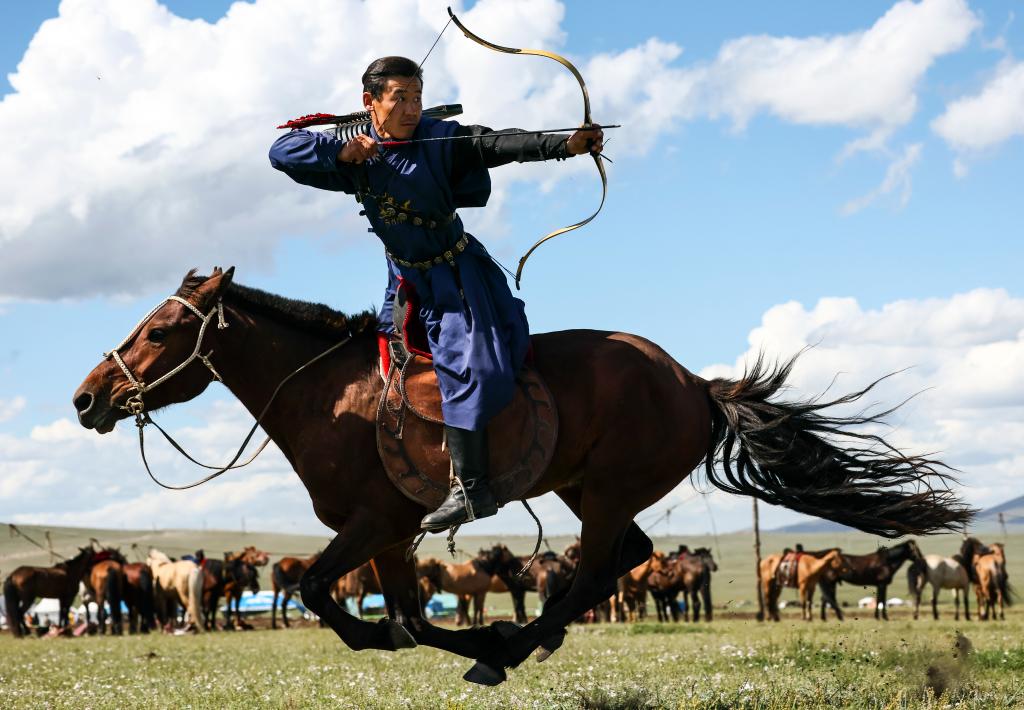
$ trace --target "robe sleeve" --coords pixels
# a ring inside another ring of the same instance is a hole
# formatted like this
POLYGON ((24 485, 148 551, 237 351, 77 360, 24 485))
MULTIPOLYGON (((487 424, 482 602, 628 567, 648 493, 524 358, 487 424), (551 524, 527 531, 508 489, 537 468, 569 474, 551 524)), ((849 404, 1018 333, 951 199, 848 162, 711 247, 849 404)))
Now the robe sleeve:
POLYGON ((339 162, 337 156, 345 142, 341 140, 321 132, 298 129, 289 132, 279 137, 270 148, 269 157, 272 167, 283 172, 298 183, 322 189, 353 194, 357 192, 357 185, 355 173, 357 166, 339 162))
MULTIPOLYGON (((498 132, 511 134, 492 138, 456 141, 454 164, 457 170, 460 164, 475 167, 479 164, 488 169, 514 162, 530 162, 573 157, 565 150, 568 136, 555 134, 535 134, 515 135, 521 129, 508 129, 498 132)), ((453 135, 484 136, 496 132, 482 125, 460 126, 453 135)))

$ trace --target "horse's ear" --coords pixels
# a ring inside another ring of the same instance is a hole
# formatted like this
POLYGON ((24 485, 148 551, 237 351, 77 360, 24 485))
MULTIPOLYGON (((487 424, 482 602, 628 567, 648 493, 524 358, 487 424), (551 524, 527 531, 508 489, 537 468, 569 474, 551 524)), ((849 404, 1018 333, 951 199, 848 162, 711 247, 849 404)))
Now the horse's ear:
POLYGON ((224 271, 217 267, 215 267, 213 272, 208 279, 195 290, 199 298, 199 303, 197 304, 201 310, 205 310, 217 302, 223 295, 233 281, 234 266, 224 271))

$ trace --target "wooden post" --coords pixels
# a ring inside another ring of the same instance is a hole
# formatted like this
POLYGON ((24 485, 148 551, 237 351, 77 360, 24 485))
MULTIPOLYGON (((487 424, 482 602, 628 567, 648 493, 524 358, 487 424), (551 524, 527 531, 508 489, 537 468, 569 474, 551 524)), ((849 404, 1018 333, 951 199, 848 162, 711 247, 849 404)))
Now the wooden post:
POLYGON ((761 551, 761 547, 759 525, 759 519, 758 500, 753 497, 753 524, 754 542, 756 591, 759 608, 757 615, 757 621, 765 621, 765 605, 766 601, 763 595, 763 586, 760 579, 761 551))
POLYGON ((1001 526, 1004 543, 1006 542, 1007 534, 1007 530, 1004 515, 1001 511, 998 515, 998 520, 1001 526))
POLYGON ((50 531, 45 531, 45 536, 49 557, 50 564, 53 565, 56 556, 53 547, 50 531))

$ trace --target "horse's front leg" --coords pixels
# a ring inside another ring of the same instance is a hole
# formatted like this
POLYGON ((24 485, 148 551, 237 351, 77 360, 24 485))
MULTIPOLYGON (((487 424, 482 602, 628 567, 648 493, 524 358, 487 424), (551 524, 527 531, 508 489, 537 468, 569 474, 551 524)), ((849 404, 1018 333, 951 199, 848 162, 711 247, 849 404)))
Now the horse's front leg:
POLYGON ((390 539, 390 528, 382 523, 380 516, 374 516, 372 511, 362 509, 347 520, 341 532, 334 538, 314 564, 303 574, 299 585, 303 604, 322 619, 353 650, 375 649, 392 651, 416 646, 416 641, 402 625, 390 619, 383 619, 376 624, 358 619, 347 612, 332 598, 331 589, 339 578, 401 540, 390 539))

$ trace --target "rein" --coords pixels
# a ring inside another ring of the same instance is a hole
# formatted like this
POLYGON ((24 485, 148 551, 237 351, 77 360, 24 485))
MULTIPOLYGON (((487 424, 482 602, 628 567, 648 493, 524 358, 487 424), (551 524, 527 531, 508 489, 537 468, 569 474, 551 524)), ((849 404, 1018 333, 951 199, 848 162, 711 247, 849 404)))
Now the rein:
POLYGON ((142 396, 186 368, 193 360, 198 359, 209 369, 216 380, 224 382, 208 358, 213 354, 212 348, 205 356, 201 354, 202 343, 206 330, 214 315, 218 318, 218 330, 227 328, 222 301, 218 299, 217 304, 205 315, 191 303, 179 296, 170 296, 149 312, 120 344, 104 355, 113 359, 129 380, 135 393, 119 408, 133 415, 138 431, 141 458, 148 475, 157 485, 169 490, 186 490, 197 487, 231 470, 241 468, 253 462, 272 440, 269 434, 249 459, 240 464, 236 464, 281 390, 293 377, 349 342, 353 336, 350 330, 346 337, 298 367, 280 381, 260 413, 232 459, 223 467, 212 466, 200 462, 189 454, 146 412, 142 396), (181 303, 200 318, 201 324, 195 347, 191 355, 176 367, 149 385, 135 378, 118 353, 156 313, 168 300, 181 303), (191 462, 203 468, 214 470, 214 472, 190 484, 178 486, 163 483, 152 472, 145 453, 144 429, 147 424, 152 424, 175 449, 191 462))

